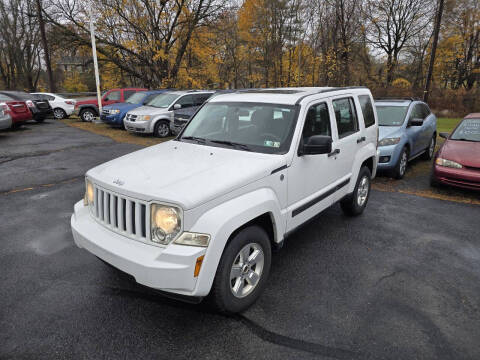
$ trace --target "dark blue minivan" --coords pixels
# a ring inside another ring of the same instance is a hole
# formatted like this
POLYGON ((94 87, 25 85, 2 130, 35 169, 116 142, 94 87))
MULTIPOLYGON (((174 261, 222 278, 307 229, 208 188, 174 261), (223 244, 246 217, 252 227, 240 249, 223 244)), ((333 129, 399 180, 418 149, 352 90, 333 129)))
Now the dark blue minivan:
POLYGON ((107 123, 113 127, 124 127, 123 120, 127 112, 136 108, 144 105, 158 95, 168 90, 149 90, 147 91, 140 91, 133 94, 123 103, 116 103, 103 107, 101 116, 100 117, 101 121, 107 123))

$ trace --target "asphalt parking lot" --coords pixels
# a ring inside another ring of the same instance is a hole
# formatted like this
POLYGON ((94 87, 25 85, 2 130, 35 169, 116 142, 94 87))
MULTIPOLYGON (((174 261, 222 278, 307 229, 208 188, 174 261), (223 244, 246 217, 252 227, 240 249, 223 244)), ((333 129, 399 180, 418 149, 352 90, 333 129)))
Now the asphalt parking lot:
POLYGON ((343 216, 337 204, 290 237, 282 251, 274 255, 269 285, 260 300, 243 315, 228 317, 213 313, 204 305, 191 305, 169 299, 138 285, 129 277, 108 266, 89 253, 75 247, 70 230, 70 216, 75 202, 82 198, 84 190, 83 174, 91 167, 140 148, 136 145, 122 143, 51 120, 41 124, 29 124, 19 131, 0 132, 0 341, 0 359, 102 358, 259 359, 480 359, 480 205, 435 199, 399 192, 373 190, 366 212, 360 217, 352 219, 343 216))

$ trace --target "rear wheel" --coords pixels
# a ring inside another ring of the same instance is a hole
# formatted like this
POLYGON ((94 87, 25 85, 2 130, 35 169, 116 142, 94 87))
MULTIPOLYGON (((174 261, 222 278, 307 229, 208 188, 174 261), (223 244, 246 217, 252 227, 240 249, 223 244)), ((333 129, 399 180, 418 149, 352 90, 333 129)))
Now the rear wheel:
POLYGON ((360 170, 357 180, 357 182, 353 192, 341 200, 340 204, 343 211, 346 215, 351 216, 356 216, 361 214, 364 210, 367 204, 369 197, 371 185, 371 173, 368 167, 363 166, 360 170))
POLYGON ((434 134, 431 139, 429 143, 428 147, 422 156, 424 160, 428 160, 428 161, 432 159, 434 155, 435 151, 436 141, 436 135, 434 134))
POLYGON ((65 111, 63 109, 59 108, 55 108, 53 111, 53 116, 54 114, 55 119, 62 119, 67 117, 67 115, 65 111))
POLYGON ((94 119, 96 115, 96 114, 93 109, 85 109, 81 111, 80 116, 81 120, 85 122, 92 122, 94 119))
POLYGON ((169 124, 167 121, 161 120, 155 124, 154 132, 154 136, 162 138, 166 137, 170 135, 170 131, 169 124))
POLYGON ((398 161, 392 173, 393 177, 397 179, 402 179, 404 176, 406 172, 408 161, 408 149, 404 146, 401 153, 398 161))
POLYGON ((266 285, 270 269, 271 261, 271 249, 270 240, 264 229, 255 225, 246 228, 237 233, 228 243, 223 253, 222 257, 218 266, 211 292, 209 296, 212 304, 219 311, 225 313, 237 313, 245 310, 255 302, 262 292, 266 285))

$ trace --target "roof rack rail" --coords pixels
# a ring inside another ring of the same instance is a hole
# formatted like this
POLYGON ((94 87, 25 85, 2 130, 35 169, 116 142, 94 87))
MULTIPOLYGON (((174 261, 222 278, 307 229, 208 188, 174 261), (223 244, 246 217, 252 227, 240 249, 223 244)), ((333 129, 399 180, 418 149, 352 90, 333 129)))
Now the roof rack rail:
POLYGON ((379 98, 374 98, 374 100, 387 101, 416 101, 420 100, 419 98, 409 97, 377 97, 379 98))
POLYGON ((343 90, 354 89, 369 89, 365 86, 347 86, 345 87, 333 87, 325 89, 319 90, 318 92, 314 93, 307 94, 301 97, 296 101, 295 105, 298 105, 305 97, 310 96, 315 94, 331 92, 343 90))

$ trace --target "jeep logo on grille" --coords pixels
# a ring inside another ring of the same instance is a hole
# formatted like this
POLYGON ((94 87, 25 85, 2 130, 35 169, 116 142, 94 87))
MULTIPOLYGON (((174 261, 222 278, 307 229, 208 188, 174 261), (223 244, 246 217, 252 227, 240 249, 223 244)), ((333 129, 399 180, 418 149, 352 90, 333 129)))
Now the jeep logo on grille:
POLYGON ((124 181, 123 181, 119 179, 115 179, 113 182, 113 183, 118 185, 120 186, 124 185, 124 181))

